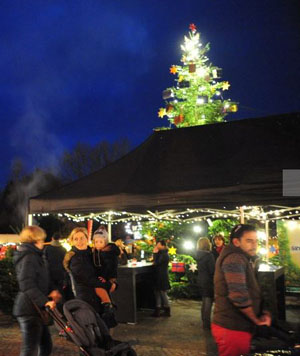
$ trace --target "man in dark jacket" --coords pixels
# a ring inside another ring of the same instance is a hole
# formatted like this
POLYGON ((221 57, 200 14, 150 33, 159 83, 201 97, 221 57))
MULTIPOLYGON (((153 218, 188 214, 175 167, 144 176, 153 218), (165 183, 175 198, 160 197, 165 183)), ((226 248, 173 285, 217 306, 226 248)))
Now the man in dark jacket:
POLYGON ((171 317, 170 310, 170 306, 168 298, 166 291, 170 289, 170 286, 168 272, 169 257, 168 252, 165 241, 158 241, 153 251, 154 255, 155 277, 155 281, 154 288, 156 303, 156 308, 152 316, 159 317, 161 308, 163 305, 164 311, 163 316, 171 317))
POLYGON ((257 234, 255 228, 249 225, 240 224, 233 228, 230 237, 230 244, 224 248, 217 261, 214 279, 215 295, 215 307, 212 328, 212 332, 218 346, 219 356, 236 356, 249 353, 252 334, 256 325, 265 325, 270 326, 271 318, 269 312, 261 312, 261 295, 260 290, 251 261, 251 257, 255 256, 257 247, 257 234))
POLYGON ((61 293, 63 292, 63 288, 65 272, 63 265, 63 260, 66 253, 65 248, 61 245, 59 241, 61 235, 57 232, 53 234, 51 244, 45 247, 44 251, 44 255, 48 263, 48 265, 50 276, 52 282, 61 293))

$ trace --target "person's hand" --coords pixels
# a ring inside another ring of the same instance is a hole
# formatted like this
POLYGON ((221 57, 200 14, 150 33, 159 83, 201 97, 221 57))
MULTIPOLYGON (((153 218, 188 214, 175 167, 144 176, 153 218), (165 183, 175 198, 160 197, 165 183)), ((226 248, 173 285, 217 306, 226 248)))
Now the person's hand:
POLYGON ((107 280, 100 276, 97 278, 103 283, 107 282, 105 281, 107 280))
POLYGON ((272 319, 271 318, 270 314, 268 313, 264 313, 260 318, 260 319, 267 324, 264 325, 271 326, 272 319))
POLYGON ((155 246, 153 250, 153 253, 158 253, 159 251, 157 247, 155 246))
POLYGON ((110 293, 114 292, 116 288, 116 283, 112 283, 112 285, 110 289, 110 293))
POLYGON ((45 305, 45 307, 49 307, 52 311, 53 310, 56 308, 56 302, 54 301, 48 301, 45 305))
POLYGON ((55 302, 58 303, 62 298, 62 297, 61 293, 57 290, 53 290, 48 296, 50 298, 55 302))
POLYGON ((262 315, 261 317, 256 320, 255 324, 259 326, 270 326, 271 324, 271 317, 268 315, 262 315))

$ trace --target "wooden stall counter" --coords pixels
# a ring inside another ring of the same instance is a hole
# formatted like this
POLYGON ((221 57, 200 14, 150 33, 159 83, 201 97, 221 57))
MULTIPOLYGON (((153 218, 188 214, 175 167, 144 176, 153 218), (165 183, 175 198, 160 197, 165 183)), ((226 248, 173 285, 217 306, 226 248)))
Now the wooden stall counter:
POLYGON ((117 280, 119 285, 117 290, 113 294, 113 300, 117 307, 116 315, 118 322, 131 323, 137 323, 137 308, 154 309, 155 304, 153 288, 154 278, 154 267, 152 263, 144 262, 138 262, 135 264, 130 264, 118 267, 118 278, 117 280))
POLYGON ((285 281, 284 268, 279 266, 275 266, 270 264, 261 264, 258 271, 258 277, 259 283, 261 287, 262 293, 264 298, 265 306, 271 313, 274 320, 285 320, 286 316, 285 307, 285 281))

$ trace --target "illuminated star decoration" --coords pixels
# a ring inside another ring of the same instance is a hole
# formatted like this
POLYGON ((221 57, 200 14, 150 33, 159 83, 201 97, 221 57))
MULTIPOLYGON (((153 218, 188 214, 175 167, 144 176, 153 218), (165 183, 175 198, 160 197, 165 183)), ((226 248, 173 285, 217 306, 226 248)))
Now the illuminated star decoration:
POLYGON ((222 88, 224 91, 229 89, 230 86, 229 81, 228 83, 227 81, 223 83, 222 88))
POLYGON ((158 116, 161 118, 163 118, 165 116, 166 112, 165 108, 160 108, 158 112, 158 116))
POLYGON ((197 265, 195 263, 191 263, 193 264, 190 264, 189 269, 190 270, 193 272, 195 272, 197 269, 197 265))
POLYGON ((176 255, 177 251, 177 249, 173 247, 170 247, 168 251, 169 254, 172 255, 176 255))
POLYGON ((192 22, 189 26, 189 28, 192 32, 196 32, 197 29, 195 24, 193 23, 192 22))
POLYGON ((174 65, 173 64, 170 68, 170 73, 175 75, 177 72, 177 67, 174 65))

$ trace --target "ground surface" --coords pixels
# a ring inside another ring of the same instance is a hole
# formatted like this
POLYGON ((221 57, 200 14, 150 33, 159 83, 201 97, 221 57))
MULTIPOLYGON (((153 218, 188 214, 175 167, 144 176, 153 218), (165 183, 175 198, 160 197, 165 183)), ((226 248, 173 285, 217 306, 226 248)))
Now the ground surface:
MULTIPOLYGON (((172 303, 172 318, 152 318, 149 311, 139 311, 139 322, 135 325, 120 324, 114 331, 114 338, 124 341, 134 341, 134 347, 137 352, 138 356, 184 356, 217 355, 216 347, 210 333, 202 330, 200 323, 200 302, 187 300, 179 300, 172 303)), ((0 320, 0 356, 18 356, 19 352, 21 339, 19 329, 17 323, 12 323, 10 319, 2 316, 0 320)), ((56 330, 52 328, 53 341, 54 345, 53 356, 69 356, 78 355, 78 350, 76 346, 62 338, 58 337, 56 330)), ((296 299, 295 303, 287 309, 287 320, 292 322, 293 327, 300 323, 300 310, 296 299)))

